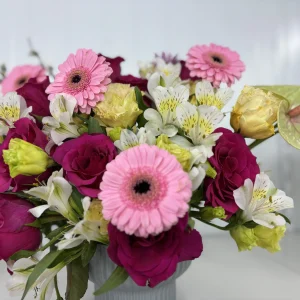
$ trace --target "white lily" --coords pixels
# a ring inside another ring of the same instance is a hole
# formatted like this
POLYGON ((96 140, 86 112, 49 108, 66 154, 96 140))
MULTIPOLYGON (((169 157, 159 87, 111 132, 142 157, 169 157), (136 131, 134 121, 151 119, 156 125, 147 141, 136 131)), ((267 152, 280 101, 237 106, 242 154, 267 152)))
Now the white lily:
POLYGON ((251 179, 246 179, 243 186, 234 191, 234 198, 236 203, 241 210, 243 210, 241 217, 244 222, 251 221, 251 220, 258 224, 269 228, 273 228, 276 226, 280 226, 285 225, 286 221, 281 215, 277 215, 276 212, 285 209, 294 207, 293 199, 287 196, 283 191, 276 189, 273 183, 265 173, 261 173, 256 176, 254 187, 251 179))
POLYGON ((63 178, 63 168, 59 171, 54 171, 48 180, 46 185, 36 187, 24 192, 35 197, 45 200, 47 204, 39 206, 29 210, 34 216, 38 218, 42 215, 45 210, 49 209, 55 211, 59 213, 71 221, 77 222, 77 218, 69 203, 69 199, 72 193, 72 187, 67 180, 63 178))
POLYGON ((192 143, 183 137, 176 136, 171 139, 173 142, 191 151, 194 159, 194 163, 205 163, 207 159, 213 155, 212 149, 218 139, 223 133, 212 133, 218 124, 220 123, 224 116, 216 107, 203 105, 197 107, 188 102, 185 102, 178 106, 176 110, 177 120, 181 128, 184 132, 187 137, 191 139, 192 143))
POLYGON ((60 145, 65 139, 70 138, 75 138, 80 136, 78 129, 73 120, 73 115, 77 102, 73 96, 65 94, 57 94, 54 99, 50 103, 50 112, 53 117, 44 117, 42 121, 44 125, 43 131, 51 136, 51 138, 55 144, 60 145))
MULTIPOLYGON (((11 296, 21 296, 25 289, 26 283, 29 277, 38 261, 32 258, 23 258, 14 263, 12 270, 13 274, 7 282, 6 286, 9 291, 11 296)), ((36 281, 34 285, 31 289, 37 294, 35 298, 42 300, 50 300, 52 296, 54 289, 54 278, 57 274, 65 265, 63 262, 50 269, 46 269, 39 277, 36 281)))
POLYGON ((129 148, 142 144, 146 144, 153 145, 156 143, 156 139, 152 131, 147 130, 143 127, 140 127, 136 135, 133 131, 127 129, 123 129, 121 132, 120 138, 121 139, 114 142, 115 146, 122 151, 126 150, 129 148))
MULTIPOLYGON (((100 228, 104 225, 102 220, 90 220, 87 216, 87 214, 91 204, 91 197, 86 197, 82 199, 82 203, 84 210, 84 219, 79 222, 69 231, 64 235, 64 239, 59 242, 57 246, 59 250, 68 249, 76 247, 86 240, 89 242, 92 241, 103 242, 104 238, 100 228)), ((98 201, 100 200, 95 200, 98 201)))
POLYGON ((229 88, 220 88, 215 92, 213 87, 209 81, 204 80, 202 81, 197 83, 195 89, 195 95, 199 106, 200 105, 216 106, 220 111, 228 101, 232 98, 233 94, 233 90, 229 88))
POLYGON ((153 95, 157 110, 150 108, 144 111, 144 115, 145 119, 149 121, 145 125, 146 130, 151 130, 156 137, 161 134, 165 134, 169 137, 175 136, 178 131, 178 124, 176 114, 176 108, 182 104, 187 102, 189 98, 189 89, 184 86, 180 85, 174 88, 173 87, 167 88, 159 86, 154 90, 153 95))
POLYGON ((34 121, 33 117, 28 114, 32 112, 32 106, 28 107, 24 98, 15 92, 9 92, 4 96, 0 96, 0 135, 6 135, 9 129, 14 127, 14 122, 22 118, 28 118, 34 121))

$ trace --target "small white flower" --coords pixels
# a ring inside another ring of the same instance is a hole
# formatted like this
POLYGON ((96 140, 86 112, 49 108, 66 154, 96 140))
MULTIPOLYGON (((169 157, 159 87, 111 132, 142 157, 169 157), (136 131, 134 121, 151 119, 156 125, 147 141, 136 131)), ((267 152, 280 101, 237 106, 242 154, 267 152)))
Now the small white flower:
POLYGON ((159 86, 153 92, 154 99, 157 109, 157 110, 150 108, 145 111, 144 114, 145 119, 149 121, 145 125, 146 130, 151 130, 156 137, 161 134, 165 134, 169 137, 175 136, 178 131, 178 123, 176 115, 176 108, 182 104, 187 102, 189 98, 189 90, 186 86, 179 85, 175 88, 171 87, 167 88, 159 86))
POLYGON ((14 122, 22 118, 28 118, 35 121, 33 117, 28 114, 32 112, 32 106, 28 107, 24 98, 15 92, 9 92, 4 96, 0 96, 0 135, 6 135, 9 129, 14 127, 14 122))
POLYGON ((206 173, 203 167, 199 165, 198 166, 192 167, 190 171, 189 172, 189 177, 192 182, 192 191, 193 191, 197 190, 199 186, 200 186, 203 181, 205 177, 206 173))
POLYGON ((276 226, 280 226, 285 225, 286 221, 282 216, 276 214, 276 212, 285 209, 294 207, 293 199, 287 196, 283 191, 276 189, 273 183, 265 173, 261 173, 256 176, 254 187, 251 179, 246 179, 243 186, 234 191, 234 198, 237 205, 243 212, 241 217, 244 222, 251 221, 251 220, 258 224, 269 228, 273 228, 276 226))
POLYGON ((205 163, 206 160, 213 155, 212 149, 218 139, 223 133, 213 133, 217 125, 220 123, 224 116, 217 108, 212 106, 202 105, 197 107, 188 102, 185 102, 178 106, 176 110, 177 120, 181 128, 184 132, 187 137, 191 139, 192 143, 182 137, 177 137, 172 138, 172 141, 182 146, 191 151, 194 158, 195 163, 205 163))
POLYGON ((202 81, 197 83, 195 89, 195 95, 199 106, 200 105, 216 106, 220 111, 228 101, 232 98, 233 94, 233 90, 229 88, 219 88, 215 93, 214 89, 209 81, 204 80, 202 81))
POLYGON ((145 144, 154 145, 156 141, 156 139, 152 131, 146 130, 146 129, 142 127, 138 129, 138 133, 136 134, 132 131, 127 129, 123 129, 121 132, 120 138, 121 139, 114 142, 115 146, 122 151, 127 150, 127 149, 138 145, 145 144))
POLYGON ((49 209, 55 211, 59 213, 71 221, 77 221, 73 211, 69 203, 69 198, 72 193, 72 187, 67 180, 63 178, 63 168, 62 170, 53 172, 51 176, 48 180, 46 186, 35 187, 24 192, 28 194, 46 201, 48 203, 29 210, 33 215, 38 218, 42 215, 45 210, 49 209))
POLYGON ((50 112, 53 117, 44 117, 42 121, 44 125, 43 131, 50 136, 55 144, 60 145, 65 139, 70 138, 75 138, 81 136, 78 132, 78 128, 75 124, 73 120, 73 115, 74 111, 77 101, 73 96, 65 94, 57 94, 54 99, 50 103, 50 112))
POLYGON ((100 228, 102 225, 101 221, 91 221, 87 219, 87 213, 91 203, 91 197, 86 197, 82 199, 82 203, 84 210, 84 219, 79 222, 69 231, 64 235, 64 239, 57 244, 58 250, 68 249, 76 247, 86 240, 89 242, 92 241, 103 242, 103 237, 101 233, 100 228))
MULTIPOLYGON (((24 258, 17 261, 13 266, 12 270, 13 274, 7 282, 6 286, 9 291, 11 296, 20 296, 23 294, 28 278, 32 272, 38 261, 32 258, 24 258)), ((46 269, 39 277, 34 284, 31 290, 38 291, 37 295, 37 299, 42 300, 50 300, 52 296, 54 289, 54 278, 57 274, 65 265, 63 262, 50 269, 46 269)))

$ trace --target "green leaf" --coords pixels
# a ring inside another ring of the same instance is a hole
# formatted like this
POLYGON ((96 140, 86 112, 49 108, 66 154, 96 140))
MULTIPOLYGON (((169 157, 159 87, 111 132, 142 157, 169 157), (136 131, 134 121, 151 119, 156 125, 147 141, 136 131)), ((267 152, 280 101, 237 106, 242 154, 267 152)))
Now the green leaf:
POLYGON ((83 247, 82 254, 81 253, 82 264, 84 267, 88 265, 90 261, 93 257, 96 251, 97 247, 97 243, 94 241, 89 242, 91 243, 87 242, 85 243, 83 247))
POLYGON ((274 214, 282 216, 285 220, 287 223, 291 225, 291 222, 289 218, 284 215, 280 213, 277 212, 274 214))
POLYGON ((40 222, 39 219, 36 219, 35 221, 31 223, 26 224, 24 225, 30 227, 41 228, 42 227, 40 222))
POLYGON ((100 126, 99 122, 93 117, 90 117, 88 123, 88 134, 98 133, 102 133, 105 134, 105 130, 104 128, 100 126))
POLYGON ((82 200, 84 197, 74 186, 72 192, 70 199, 70 204, 73 209, 80 215, 78 216, 83 216, 84 208, 83 210, 82 200))
POLYGON ((68 230, 68 229, 72 227, 71 225, 66 225, 66 226, 55 228, 57 229, 53 230, 48 234, 47 233, 47 238, 50 240, 58 235, 62 232, 64 232, 68 230))
POLYGON ((25 250, 21 250, 13 254, 10 258, 11 260, 16 261, 22 258, 28 258, 35 254, 37 252, 35 251, 29 251, 25 250))
POLYGON ((88 285, 89 274, 89 270, 88 265, 84 266, 83 266, 80 258, 77 258, 77 259, 73 261, 69 264, 67 268, 68 274, 68 287, 66 295, 66 300, 79 300, 85 295, 88 285))
POLYGON ((134 89, 135 91, 136 99, 139 109, 143 110, 144 111, 149 108, 145 103, 144 103, 142 94, 138 87, 135 87, 134 89))
POLYGON ((22 300, 24 299, 28 292, 32 287, 41 274, 50 266, 53 261, 54 261, 61 255, 61 251, 56 251, 48 253, 45 257, 43 257, 38 263, 33 270, 29 277, 27 281, 23 295, 21 299, 22 300))
POLYGON ((116 288, 125 282, 129 276, 126 270, 123 268, 119 266, 118 265, 106 282, 95 292, 94 293, 95 296, 97 296, 105 293, 116 288))
POLYGON ((194 206, 198 207, 201 201, 203 201, 203 189, 202 185, 199 189, 193 192, 191 199, 189 203, 191 206, 196 207, 194 206))

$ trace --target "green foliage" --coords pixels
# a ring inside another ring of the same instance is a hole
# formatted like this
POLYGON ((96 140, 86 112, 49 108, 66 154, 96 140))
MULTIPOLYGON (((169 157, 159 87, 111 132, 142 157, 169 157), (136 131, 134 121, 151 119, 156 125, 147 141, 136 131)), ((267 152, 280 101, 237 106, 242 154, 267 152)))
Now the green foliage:
POLYGON ((129 276, 126 270, 123 268, 119 266, 118 265, 106 282, 93 294, 97 296, 98 296, 116 288, 125 282, 129 276))
MULTIPOLYGON (((148 107, 145 103, 144 103, 142 94, 138 87, 134 87, 136 98, 138 105, 139 109, 143 111, 144 112, 148 107)), ((144 117, 143 112, 142 114, 141 113, 137 119, 137 122, 139 126, 140 127, 144 127, 147 122, 147 121, 144 117)))
POLYGON ((83 267, 87 266, 94 255, 96 251, 97 247, 97 243, 94 241, 90 241, 92 242, 85 242, 83 248, 81 256, 82 263, 83 267))
POLYGON ((82 262, 80 258, 77 258, 70 263, 67 268, 68 276, 68 288, 66 294, 66 300, 80 300, 85 294, 88 286, 89 270, 88 265, 84 266, 83 267, 82 262))
POLYGON ((88 121, 88 134, 100 133, 105 134, 106 132, 105 130, 94 117, 90 117, 88 121))
POLYGON ((82 204, 82 200, 84 197, 74 186, 72 192, 69 202, 71 206, 77 213, 81 218, 83 215, 84 210, 82 204))

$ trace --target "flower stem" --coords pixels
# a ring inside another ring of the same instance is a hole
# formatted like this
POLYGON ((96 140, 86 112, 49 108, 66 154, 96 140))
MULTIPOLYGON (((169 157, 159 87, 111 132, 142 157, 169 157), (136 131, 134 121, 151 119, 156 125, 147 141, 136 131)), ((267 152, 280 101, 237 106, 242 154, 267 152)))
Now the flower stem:
POLYGON ((57 274, 54 278, 54 283, 56 294, 57 300, 63 300, 63 299, 60 294, 58 286, 57 278, 57 274))
POLYGON ((258 145, 269 139, 274 136, 278 133, 280 132, 278 131, 277 131, 274 133, 275 134, 269 137, 264 139, 256 140, 249 145, 249 149, 251 150, 258 145))

